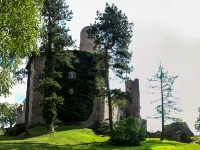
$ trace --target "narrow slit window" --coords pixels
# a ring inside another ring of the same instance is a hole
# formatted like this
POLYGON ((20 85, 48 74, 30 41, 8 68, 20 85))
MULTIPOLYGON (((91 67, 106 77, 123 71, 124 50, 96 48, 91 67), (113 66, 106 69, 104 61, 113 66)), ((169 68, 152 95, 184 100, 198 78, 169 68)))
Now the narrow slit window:
POLYGON ((74 60, 74 63, 79 63, 79 58, 76 57, 74 60))
POLYGON ((74 89, 72 88, 70 88, 69 91, 70 94, 73 94, 74 93, 74 89))
POLYGON ((45 75, 43 74, 38 74, 38 78, 39 80, 43 80, 45 77, 45 75))

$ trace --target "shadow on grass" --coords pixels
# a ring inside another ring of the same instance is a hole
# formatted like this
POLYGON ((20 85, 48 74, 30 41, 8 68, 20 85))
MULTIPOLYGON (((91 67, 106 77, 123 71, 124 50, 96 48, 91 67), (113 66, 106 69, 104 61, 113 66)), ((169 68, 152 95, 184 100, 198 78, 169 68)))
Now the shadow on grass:
POLYGON ((165 145, 168 148, 170 148, 170 146, 179 146, 183 143, 180 143, 172 141, 160 141, 157 139, 151 139, 149 140, 143 142, 142 141, 140 146, 113 146, 111 145, 107 142, 91 142, 85 143, 67 144, 68 143, 61 145, 57 144, 43 143, 37 143, 26 141, 16 141, 0 142, 0 149, 3 150, 8 150, 12 149, 19 150, 26 150, 24 149, 32 150, 36 150, 40 149, 45 150, 55 150, 59 149, 60 150, 77 149, 98 150, 103 150, 101 149, 108 150, 125 150, 123 149, 130 150, 149 150, 156 149, 163 146, 163 149, 165 145))
MULTIPOLYGON (((8 136, 0 135, 0 141, 5 141, 10 140, 8 141, 15 140, 23 140, 27 139, 41 136, 49 134, 54 134, 52 133, 47 133, 46 130, 46 126, 36 126, 36 127, 29 129, 30 135, 31 136, 25 136, 25 133, 23 133, 17 136, 8 136)), ((78 126, 74 126, 68 125, 70 126, 62 125, 58 125, 60 126, 55 126, 55 132, 69 131, 70 130, 84 129, 86 127, 78 126)))
POLYGON ((72 146, 67 144, 65 145, 59 146, 61 145, 54 145, 47 143, 33 143, 27 142, 13 143, 7 142, 9 143, 4 143, 0 145, 0 149, 3 150, 13 150, 11 149, 20 150, 49 150, 64 149, 69 150, 67 149, 72 149, 72 146))
POLYGON ((69 130, 82 129, 87 128, 85 127, 79 126, 65 125, 58 125, 60 126, 55 126, 55 132, 60 132, 69 130))

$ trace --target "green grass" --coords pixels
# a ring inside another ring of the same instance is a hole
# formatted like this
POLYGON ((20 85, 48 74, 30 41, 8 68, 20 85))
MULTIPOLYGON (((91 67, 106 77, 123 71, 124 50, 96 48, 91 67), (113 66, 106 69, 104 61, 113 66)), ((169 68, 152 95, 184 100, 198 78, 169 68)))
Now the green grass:
POLYGON ((32 136, 28 138, 24 137, 24 135, 23 134, 17 137, 14 137, 0 136, 0 150, 51 150, 55 150, 82 149, 100 150, 104 149, 113 150, 200 150, 200 145, 191 143, 192 144, 186 144, 173 141, 165 140, 161 142, 159 139, 155 138, 149 138, 145 141, 143 143, 142 141, 140 146, 133 147, 127 146, 122 146, 118 147, 109 145, 107 141, 108 141, 109 137, 104 137, 96 135, 89 129, 77 126, 60 126, 55 128, 56 132, 54 133, 47 134, 46 131, 45 133, 46 129, 44 126, 39 126, 30 130, 30 132, 32 136))

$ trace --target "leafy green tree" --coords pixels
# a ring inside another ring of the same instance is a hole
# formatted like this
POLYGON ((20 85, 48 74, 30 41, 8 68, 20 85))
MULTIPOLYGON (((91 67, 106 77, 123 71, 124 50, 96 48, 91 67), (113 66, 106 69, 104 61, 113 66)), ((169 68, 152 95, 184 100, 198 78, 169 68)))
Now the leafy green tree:
POLYGON ((196 121, 195 120, 195 125, 194 126, 197 131, 200 131, 200 106, 198 109, 199 115, 196 121))
POLYGON ((140 145, 140 141, 145 141, 146 139, 146 131, 143 129, 139 129, 138 127, 138 123, 137 119, 132 116, 130 116, 124 120, 118 121, 114 123, 114 127, 112 131, 110 133, 110 140, 111 144, 119 146, 133 146, 140 145))
POLYGON ((70 59, 73 55, 65 50, 66 49, 71 46, 73 46, 74 42, 68 34, 69 29, 66 26, 66 21, 71 20, 72 16, 72 11, 69 10, 67 4, 66 6, 65 0, 44 0, 44 8, 42 12, 42 17, 44 22, 43 25, 44 35, 40 49, 40 53, 45 59, 45 69, 44 67, 45 79, 41 82, 40 86, 44 91, 44 99, 42 103, 43 109, 42 114, 47 126, 47 132, 54 132, 53 121, 57 114, 56 109, 56 105, 63 103, 63 97, 58 95, 57 96, 57 91, 61 89, 61 85, 57 81, 57 79, 62 77, 62 73, 56 70, 56 66, 58 61, 61 63, 66 64, 70 67, 70 59))
POLYGON ((11 126, 10 127, 11 129, 12 127, 15 123, 17 118, 17 109, 19 106, 19 104, 18 103, 12 104, 10 104, 7 102, 3 103, 0 103, 0 123, 2 127, 3 125, 3 127, 7 125, 11 126))
POLYGON ((153 88, 153 90, 158 90, 158 92, 156 93, 151 93, 153 94, 157 94, 157 93, 161 94, 161 98, 153 101, 150 103, 155 103, 159 102, 160 103, 155 105, 157 105, 155 109, 156 111, 156 113, 154 117, 153 118, 157 119, 161 118, 162 125, 161 140, 164 140, 164 122, 168 119, 176 121, 178 119, 169 115, 173 112, 175 113, 183 111, 182 110, 176 107, 177 103, 177 98, 174 97, 172 93, 173 91, 173 86, 175 79, 179 76, 170 76, 168 75, 168 71, 163 71, 163 68, 160 64, 158 72, 151 78, 147 80, 154 83, 155 84, 150 85, 150 88, 153 88))
POLYGON ((10 88, 12 88, 17 81, 14 79, 12 74, 15 73, 18 68, 18 66, 22 63, 22 59, 26 57, 31 55, 32 51, 38 53, 38 48, 37 44, 40 33, 40 17, 39 13, 43 2, 43 0, 4 0, 0 2, 0 58, 0 96, 8 96, 10 93, 10 88))
POLYGON ((116 106, 121 108, 125 108, 126 106, 127 101, 132 101, 133 98, 131 93, 127 92, 124 92, 119 89, 112 89, 114 90, 110 90, 109 94, 111 95, 112 100, 112 104, 116 106))
POLYGON ((93 38, 95 43, 94 50, 99 52, 103 56, 103 60, 105 68, 105 80, 107 93, 109 110, 109 119, 110 129, 111 131, 113 127, 112 112, 112 105, 110 92, 109 77, 109 69, 112 69, 116 76, 122 79, 127 79, 127 77, 123 77, 124 73, 129 73, 132 71, 132 67, 129 67, 128 64, 129 64, 131 59, 132 53, 128 51, 128 48, 131 41, 132 33, 132 29, 133 23, 129 23, 126 15, 121 12, 123 11, 119 10, 113 3, 111 6, 107 3, 106 2, 105 12, 101 14, 98 10, 97 12, 97 16, 96 20, 93 25, 92 23, 91 25, 92 27, 88 31, 89 38, 93 38))

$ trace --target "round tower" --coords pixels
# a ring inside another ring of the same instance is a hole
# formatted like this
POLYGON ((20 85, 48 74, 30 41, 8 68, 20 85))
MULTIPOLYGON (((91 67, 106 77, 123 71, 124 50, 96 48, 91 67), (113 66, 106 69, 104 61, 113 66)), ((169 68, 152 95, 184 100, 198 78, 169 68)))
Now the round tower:
POLYGON ((87 31, 90 27, 91 29, 91 26, 87 26, 85 27, 81 30, 80 37, 80 50, 83 51, 93 51, 94 44, 94 40, 92 39, 90 39, 89 40, 87 31))
POLYGON ((132 102, 127 102, 126 109, 126 117, 133 116, 137 118, 140 118, 140 100, 139 85, 139 81, 140 80, 136 79, 133 81, 134 80, 129 80, 125 82, 125 88, 126 92, 128 92, 132 93, 132 98, 133 96, 132 102))

